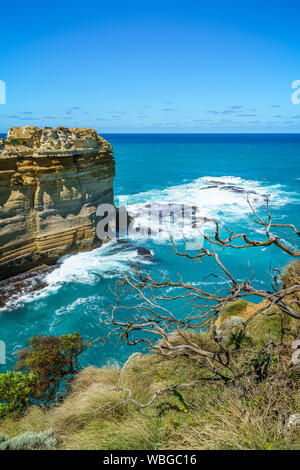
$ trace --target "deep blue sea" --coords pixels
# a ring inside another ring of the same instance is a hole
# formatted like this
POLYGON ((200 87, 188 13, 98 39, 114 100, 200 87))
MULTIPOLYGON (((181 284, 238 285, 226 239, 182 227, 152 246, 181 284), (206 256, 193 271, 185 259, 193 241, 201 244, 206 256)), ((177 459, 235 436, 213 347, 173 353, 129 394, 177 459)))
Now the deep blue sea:
MULTIPOLYGON (((116 163, 116 175, 114 188, 117 205, 127 203, 130 212, 143 222, 147 204, 185 204, 196 207, 201 215, 217 217, 222 224, 239 231, 248 230, 253 236, 262 237, 261 228, 253 223, 247 197, 251 200, 256 209, 263 215, 265 195, 270 195, 270 205, 274 220, 299 224, 299 187, 300 135, 260 135, 248 134, 243 135, 163 134, 100 134, 113 145, 116 163)), ((64 258, 60 263, 60 267, 47 276, 48 287, 30 295, 20 296, 18 303, 0 311, 0 339, 5 341, 7 350, 7 366, 0 366, 1 371, 14 366, 16 350, 24 346, 31 336, 38 334, 50 334, 57 335, 79 331, 85 339, 95 339, 104 335, 104 328, 98 323, 108 316, 107 310, 113 299, 109 289, 129 267, 131 262, 139 262, 142 268, 158 278, 164 273, 174 280, 179 272, 184 280, 206 285, 209 290, 222 285, 223 280, 209 276, 214 270, 212 263, 194 263, 173 254, 170 249, 169 233, 167 229, 150 239, 137 233, 133 238, 133 243, 151 249, 156 262, 152 263, 138 255, 134 247, 127 249, 113 242, 92 251, 64 258)), ((255 283, 270 288, 269 273, 272 267, 282 267, 290 261, 290 257, 275 247, 266 248, 221 251, 223 261, 230 264, 234 274, 240 279, 249 276, 249 262, 255 273, 255 283)), ((124 345, 118 345, 112 340, 104 345, 96 344, 82 355, 81 362, 83 366, 91 364, 99 366, 116 361, 122 364, 135 349, 124 345)), ((175 226, 174 235, 180 248, 186 247, 179 228, 175 226)), ((185 315, 185 308, 174 306, 174 313, 179 316, 185 315)), ((288 234, 283 234, 287 243, 293 243, 288 234)), ((187 230, 185 239, 192 235, 187 230)))

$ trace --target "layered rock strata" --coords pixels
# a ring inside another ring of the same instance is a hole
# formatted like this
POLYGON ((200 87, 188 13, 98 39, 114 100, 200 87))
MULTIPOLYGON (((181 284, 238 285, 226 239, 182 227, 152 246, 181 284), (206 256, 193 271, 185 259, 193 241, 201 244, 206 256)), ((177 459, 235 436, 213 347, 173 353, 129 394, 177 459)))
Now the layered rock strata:
POLYGON ((96 209, 100 204, 113 203, 113 180, 115 173, 115 167, 112 149, 109 143, 99 136, 95 130, 86 128, 41 128, 27 126, 9 129, 6 139, 0 139, 0 280, 43 264, 52 264, 63 255, 93 248, 100 243, 96 235, 96 209))

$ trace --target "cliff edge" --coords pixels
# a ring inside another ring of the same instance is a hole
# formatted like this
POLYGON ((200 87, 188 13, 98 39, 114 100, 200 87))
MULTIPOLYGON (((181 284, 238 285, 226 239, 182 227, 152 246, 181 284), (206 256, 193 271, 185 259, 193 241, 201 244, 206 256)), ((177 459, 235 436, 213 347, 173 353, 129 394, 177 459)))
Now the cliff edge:
POLYGON ((115 173, 115 165, 111 145, 97 134, 95 130, 87 128, 43 128, 27 126, 9 129, 6 139, 0 139, 0 279, 4 279, 42 264, 52 264, 59 258, 64 255, 90 249, 99 244, 96 234, 96 210, 99 205, 105 203, 113 204, 113 180, 115 173))

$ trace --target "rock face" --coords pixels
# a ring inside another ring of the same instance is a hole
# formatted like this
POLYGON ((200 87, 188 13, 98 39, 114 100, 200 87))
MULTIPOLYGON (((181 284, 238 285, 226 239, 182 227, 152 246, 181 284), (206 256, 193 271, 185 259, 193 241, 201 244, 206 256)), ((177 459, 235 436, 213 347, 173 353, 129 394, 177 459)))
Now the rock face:
POLYGON ((84 128, 47 128, 28 127, 10 128, 6 140, 0 138, 0 280, 43 264, 52 264, 63 255, 93 248, 100 243, 96 236, 96 208, 103 203, 113 204, 113 181, 115 170, 112 147, 92 129, 84 128))

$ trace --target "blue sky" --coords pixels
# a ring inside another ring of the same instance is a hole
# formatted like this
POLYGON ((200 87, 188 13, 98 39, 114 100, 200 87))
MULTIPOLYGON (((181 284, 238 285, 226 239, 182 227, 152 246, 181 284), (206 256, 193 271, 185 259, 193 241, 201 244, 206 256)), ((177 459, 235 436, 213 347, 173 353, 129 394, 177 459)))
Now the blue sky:
POLYGON ((6 105, 0 105, 0 133, 15 125, 58 126, 85 126, 95 128, 100 132, 300 132, 300 106, 292 103, 292 82, 300 78, 300 1, 281 0, 223 1, 126 1, 53 1, 6 2, 1 5, 0 56, 0 80, 6 81, 6 105))

